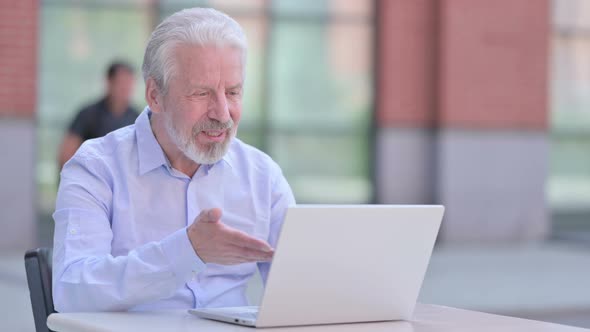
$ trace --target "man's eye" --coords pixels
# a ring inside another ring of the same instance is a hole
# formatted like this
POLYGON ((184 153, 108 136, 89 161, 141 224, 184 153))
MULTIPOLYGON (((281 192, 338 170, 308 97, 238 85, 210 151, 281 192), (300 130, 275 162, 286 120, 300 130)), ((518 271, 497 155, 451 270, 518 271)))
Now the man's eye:
POLYGON ((238 96, 240 93, 237 91, 229 91, 228 94, 232 96, 238 96))

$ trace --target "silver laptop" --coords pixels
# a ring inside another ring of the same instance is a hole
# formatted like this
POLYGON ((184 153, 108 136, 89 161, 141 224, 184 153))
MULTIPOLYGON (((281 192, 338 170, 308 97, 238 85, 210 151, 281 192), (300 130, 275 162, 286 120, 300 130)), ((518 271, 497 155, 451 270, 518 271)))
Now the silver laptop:
POLYGON ((254 327, 270 327, 397 320, 407 320, 411 318, 444 212, 444 206, 396 205, 299 205, 288 209, 278 242, 260 307, 206 308, 188 310, 193 314, 205 318, 254 327))

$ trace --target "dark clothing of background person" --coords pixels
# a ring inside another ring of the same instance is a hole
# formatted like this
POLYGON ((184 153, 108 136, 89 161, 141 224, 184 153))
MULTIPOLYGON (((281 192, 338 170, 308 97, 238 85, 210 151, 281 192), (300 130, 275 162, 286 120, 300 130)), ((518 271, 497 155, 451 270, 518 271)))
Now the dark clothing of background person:
POLYGON ((96 102, 81 109, 72 122, 69 127, 69 131, 81 137, 83 141, 104 136, 110 132, 123 127, 133 124, 139 114, 136 109, 131 106, 127 107, 124 113, 116 115, 108 109, 107 97, 105 97, 96 102))
POLYGON ((133 67, 124 61, 115 61, 108 66, 105 77, 106 90, 102 98, 96 102, 85 107, 77 113, 63 139, 58 152, 58 159, 59 171, 63 166, 75 153, 85 140, 101 137, 114 130, 133 124, 138 116, 138 112, 131 106, 131 99, 135 80, 133 67))

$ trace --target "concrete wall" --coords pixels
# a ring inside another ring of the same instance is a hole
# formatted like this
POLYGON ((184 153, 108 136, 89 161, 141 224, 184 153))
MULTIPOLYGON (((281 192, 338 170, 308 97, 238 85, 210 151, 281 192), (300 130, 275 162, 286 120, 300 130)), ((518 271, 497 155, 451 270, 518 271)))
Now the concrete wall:
POLYGON ((435 201, 435 191, 433 187, 436 183, 436 135, 431 129, 385 128, 379 131, 377 139, 376 159, 377 171, 377 195, 380 201, 398 204, 430 203, 435 201))
POLYGON ((2 230, 0 234, 0 249, 15 249, 22 250, 30 248, 37 243, 36 222, 34 168, 35 154, 35 125, 31 120, 0 118, 0 154, 2 158, 2 168, 0 172, 0 226, 2 230))
POLYGON ((437 145, 439 156, 436 178, 437 196, 439 202, 447 207, 444 226, 441 231, 441 238, 450 242, 483 241, 505 242, 509 241, 518 242, 543 239, 549 230, 548 212, 545 196, 545 183, 547 176, 548 139, 546 134, 537 132, 507 131, 501 132, 466 130, 450 130, 444 129, 439 134, 437 145))

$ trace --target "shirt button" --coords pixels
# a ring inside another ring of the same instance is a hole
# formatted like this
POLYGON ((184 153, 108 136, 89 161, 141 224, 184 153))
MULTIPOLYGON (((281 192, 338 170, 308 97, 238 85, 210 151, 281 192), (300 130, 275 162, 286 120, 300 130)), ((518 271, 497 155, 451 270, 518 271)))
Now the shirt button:
POLYGON ((197 272, 193 270, 192 273, 192 280, 195 281, 197 280, 197 272))
POLYGON ((76 229, 70 229, 69 233, 73 235, 75 235, 77 233, 76 229))

